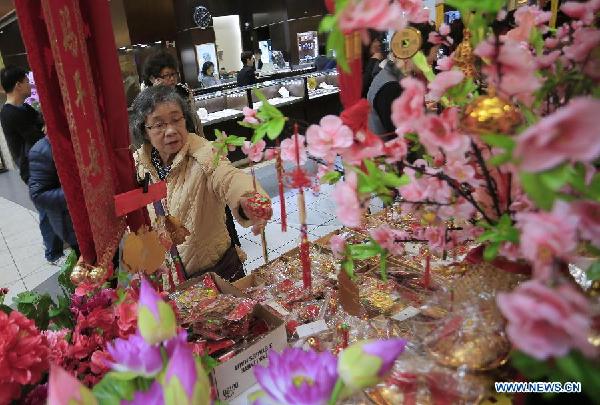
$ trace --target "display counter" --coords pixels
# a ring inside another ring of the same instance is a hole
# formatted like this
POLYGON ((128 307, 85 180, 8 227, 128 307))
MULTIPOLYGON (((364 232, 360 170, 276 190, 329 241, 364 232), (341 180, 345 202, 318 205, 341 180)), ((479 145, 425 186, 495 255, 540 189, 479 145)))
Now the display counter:
MULTIPOLYGON (((339 114, 342 108, 339 100, 338 75, 336 70, 321 72, 313 72, 277 79, 267 80, 251 86, 227 88, 207 93, 198 93, 194 91, 195 111, 202 122, 205 136, 211 140, 216 139, 215 128, 230 134, 249 138, 253 135, 250 129, 239 126, 238 122, 242 120, 244 107, 258 109, 262 104, 253 90, 260 90, 271 104, 280 109, 286 117, 307 125, 317 123, 324 116, 330 114, 339 114)), ((245 157, 239 149, 228 156, 231 161, 239 161, 245 157)))

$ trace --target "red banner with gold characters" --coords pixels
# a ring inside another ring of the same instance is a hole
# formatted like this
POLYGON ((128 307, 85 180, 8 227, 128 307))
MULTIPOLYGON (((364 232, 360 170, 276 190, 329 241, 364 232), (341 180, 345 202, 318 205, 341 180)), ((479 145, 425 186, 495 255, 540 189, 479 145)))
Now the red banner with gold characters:
MULTIPOLYGON (((112 30, 108 2, 104 0, 16 0, 15 5, 22 36, 28 52, 28 59, 36 81, 59 176, 63 187, 83 258, 86 262, 104 266, 111 262, 126 225, 124 219, 117 217, 114 207, 114 194, 130 190, 136 186, 133 162, 127 148, 129 142, 126 107, 112 30), (104 36, 99 38, 93 34, 104 36)), ((127 219, 134 230, 146 220, 142 213, 138 212, 127 219)))

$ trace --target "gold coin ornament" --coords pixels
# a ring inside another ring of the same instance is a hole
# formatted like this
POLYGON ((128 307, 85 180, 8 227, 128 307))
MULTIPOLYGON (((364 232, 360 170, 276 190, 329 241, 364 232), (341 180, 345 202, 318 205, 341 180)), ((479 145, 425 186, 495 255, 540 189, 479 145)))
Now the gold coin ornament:
POLYGON ((420 50, 422 43, 422 36, 419 30, 413 27, 407 27, 395 33, 392 38, 390 47, 395 57, 402 59, 408 59, 415 55, 420 50))

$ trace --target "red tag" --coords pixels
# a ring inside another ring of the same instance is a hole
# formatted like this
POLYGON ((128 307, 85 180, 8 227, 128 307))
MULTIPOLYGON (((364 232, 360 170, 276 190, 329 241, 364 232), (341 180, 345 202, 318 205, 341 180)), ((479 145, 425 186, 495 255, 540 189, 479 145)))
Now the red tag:
POLYGON ((149 185, 147 193, 144 193, 142 189, 137 189, 121 194, 114 196, 115 207, 116 215, 120 217, 136 210, 144 207, 167 196, 167 191, 166 182, 162 181, 161 182, 149 185))

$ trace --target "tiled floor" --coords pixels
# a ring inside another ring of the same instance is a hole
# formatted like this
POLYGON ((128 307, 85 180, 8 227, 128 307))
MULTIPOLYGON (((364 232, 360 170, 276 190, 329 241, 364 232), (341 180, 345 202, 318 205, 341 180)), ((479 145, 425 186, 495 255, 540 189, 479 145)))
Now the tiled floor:
MULTIPOLYGON (((47 263, 44 258, 42 241, 38 225, 38 216, 28 196, 26 187, 14 171, 0 174, 0 287, 9 287, 9 293, 6 300, 7 305, 12 303, 12 297, 22 291, 33 290, 55 294, 58 290, 56 278, 59 268, 47 263)), ((296 190, 286 190, 285 198, 288 227, 287 232, 281 232, 280 198, 277 194, 277 182, 273 163, 267 163, 256 167, 256 177, 273 199, 273 217, 266 229, 267 249, 270 260, 296 247, 299 240, 300 230, 297 194, 296 190)), ((318 195, 309 190, 305 192, 309 238, 314 240, 342 226, 335 218, 334 210, 335 206, 331 198, 332 186, 324 185, 318 195)), ((248 273, 264 263, 261 237, 253 235, 250 229, 237 226, 242 246, 248 257, 244 267, 248 273)))

